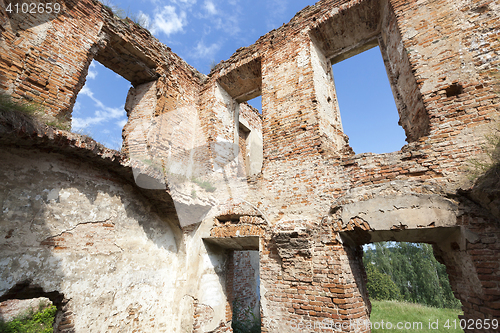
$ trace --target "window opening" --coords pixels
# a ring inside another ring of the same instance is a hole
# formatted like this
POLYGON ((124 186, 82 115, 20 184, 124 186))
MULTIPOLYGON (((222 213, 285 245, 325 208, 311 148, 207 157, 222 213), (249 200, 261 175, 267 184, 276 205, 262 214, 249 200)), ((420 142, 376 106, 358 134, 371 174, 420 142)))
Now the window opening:
POLYGON ((28 280, 16 284, 13 287, 0 297, 0 332, 21 331, 28 331, 35 326, 42 331, 42 325, 44 332, 48 330, 52 331, 52 327, 57 332, 62 321, 71 317, 71 313, 64 310, 64 305, 68 302, 64 300, 64 295, 56 291, 48 292, 44 292, 42 288, 36 285, 32 285, 28 280))
POLYGON ((247 151, 248 143, 248 139, 250 131, 247 127, 240 122, 239 125, 239 137, 238 142, 239 148, 239 152, 238 156, 239 160, 238 167, 239 165, 238 172, 238 176, 245 176, 249 174, 249 169, 250 157, 247 151))
POLYGON ((258 110, 261 115, 262 113, 262 100, 261 96, 259 96, 247 101, 247 103, 251 105, 253 107, 258 110))
MULTIPOLYGON (((449 280, 445 265, 438 262, 434 256, 432 246, 424 243, 390 242, 380 242, 364 246, 363 262, 367 276, 367 288, 372 305, 371 322, 381 322, 382 319, 393 323, 402 322, 419 322, 428 329, 427 317, 422 318, 422 312, 428 312, 433 314, 442 310, 452 320, 463 314, 460 308, 461 304, 459 300, 454 297, 449 280), (401 312, 406 311, 414 314, 417 306, 410 303, 418 303, 418 312, 412 317, 402 317, 401 312), (394 313, 395 318, 387 318, 389 313, 394 313)), ((411 327, 411 329, 421 329, 421 327, 411 327)))
POLYGON ((124 107, 127 94, 131 86, 130 82, 101 64, 94 59, 90 65, 85 85, 78 94, 72 114, 72 131, 81 134, 86 135, 99 142, 111 149, 120 150, 122 145, 122 130, 127 121, 127 115, 124 107))
POLYGON ((356 153, 370 152, 375 153, 385 153, 400 150, 405 143, 405 133, 402 127, 398 126, 399 118, 398 112, 381 53, 379 47, 377 46, 366 51, 335 64, 332 67, 337 95, 344 133, 349 136, 349 144, 356 153))
POLYGON ((238 107, 238 125, 239 165, 238 176, 252 176, 261 172, 263 161, 263 148, 262 125, 262 116, 261 95, 248 101, 240 103, 238 107))

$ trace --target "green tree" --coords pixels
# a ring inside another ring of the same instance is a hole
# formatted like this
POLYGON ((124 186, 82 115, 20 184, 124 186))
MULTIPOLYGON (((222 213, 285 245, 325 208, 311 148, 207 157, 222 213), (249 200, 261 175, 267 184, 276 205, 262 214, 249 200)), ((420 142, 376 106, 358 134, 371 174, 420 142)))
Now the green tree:
POLYGON ((432 246, 428 244, 419 244, 402 242, 398 243, 391 242, 389 243, 378 243, 372 248, 365 251, 364 262, 368 276, 368 271, 373 269, 368 267, 370 263, 383 274, 387 274, 395 284, 400 294, 402 300, 443 308, 443 307, 456 308, 460 306, 460 302, 454 298, 446 271, 445 266, 439 263, 435 258, 433 254, 432 246))
POLYGON ((372 264, 368 263, 366 266, 366 270, 368 281, 367 285, 367 289, 369 294, 373 299, 380 300, 398 300, 401 296, 399 290, 395 284, 391 279, 389 275, 381 272, 372 264))

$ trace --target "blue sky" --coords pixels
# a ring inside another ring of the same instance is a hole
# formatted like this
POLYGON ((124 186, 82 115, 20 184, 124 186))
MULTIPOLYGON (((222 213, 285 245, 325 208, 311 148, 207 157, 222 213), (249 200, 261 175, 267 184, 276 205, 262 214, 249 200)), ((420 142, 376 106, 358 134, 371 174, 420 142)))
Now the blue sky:
MULTIPOLYGON (((152 32, 155 37, 168 46, 183 59, 203 73, 208 74, 212 64, 229 58, 239 47, 251 45, 261 36, 287 22, 299 11, 308 5, 313 5, 316 1, 276 0, 160 0, 111 1, 103 0, 104 4, 121 9, 125 15, 139 21, 152 32)), ((398 116, 379 49, 375 48, 342 62, 333 67, 344 130, 349 137, 351 145, 356 153, 369 152, 379 153, 399 150, 404 143, 404 132, 397 124, 398 116)), ((73 113, 72 130, 90 136, 110 148, 119 150, 121 146, 121 130, 127 119, 124 106, 130 83, 95 61, 91 65, 85 86, 78 96, 73 113)), ((259 100, 249 102, 260 109, 259 100)))

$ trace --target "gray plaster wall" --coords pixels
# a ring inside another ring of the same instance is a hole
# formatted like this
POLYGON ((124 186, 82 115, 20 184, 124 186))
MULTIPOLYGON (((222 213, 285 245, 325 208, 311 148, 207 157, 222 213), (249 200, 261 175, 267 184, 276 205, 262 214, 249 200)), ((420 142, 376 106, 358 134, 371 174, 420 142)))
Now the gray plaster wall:
POLYGON ((6 295, 16 284, 25 283, 42 288, 47 293, 56 291, 63 294, 69 311, 73 313, 74 332, 131 332, 137 329, 144 332, 189 332, 193 331, 194 302, 212 308, 211 315, 203 324, 202 331, 214 330, 225 317, 224 275, 223 271, 225 255, 221 250, 207 248, 199 236, 208 228, 202 225, 183 233, 176 225, 177 221, 166 217, 160 218, 151 204, 139 194, 137 188, 108 171, 93 167, 81 160, 69 159, 61 155, 20 149, 3 148, 0 152, 0 181, 3 185, 0 190, 0 297, 6 295))

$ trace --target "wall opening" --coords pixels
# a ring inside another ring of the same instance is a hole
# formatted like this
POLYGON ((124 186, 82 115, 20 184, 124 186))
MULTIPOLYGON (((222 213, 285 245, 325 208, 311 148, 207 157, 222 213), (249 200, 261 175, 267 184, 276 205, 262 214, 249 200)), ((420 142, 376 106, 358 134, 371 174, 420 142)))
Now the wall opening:
POLYGON ((14 327, 19 329, 16 331, 26 330, 36 325, 36 328, 48 330, 53 329, 57 309, 49 299, 44 297, 36 297, 38 298, 24 299, 11 299, 1 302, 0 303, 0 332, 11 332, 14 327))
MULTIPOLYGON (((263 165, 263 147, 262 124, 262 108, 258 109, 249 103, 245 102, 238 105, 238 138, 239 154, 238 152, 239 167, 238 172, 239 176, 252 176, 260 173, 263 165)), ((261 98, 259 94, 259 96, 251 100, 253 105, 260 106, 261 98)))
POLYGON ((452 97, 457 96, 463 93, 463 89, 462 85, 457 83, 453 83, 453 84, 449 86, 445 89, 447 97, 452 97))
POLYGON ((238 171, 238 175, 242 175, 244 168, 247 176, 255 175, 261 172, 263 160, 262 117, 261 97, 262 87, 261 58, 255 58, 250 61, 230 70, 216 80, 225 92, 237 103, 235 114, 235 142, 239 147, 239 159, 241 167, 238 171), (243 151, 246 156, 240 156, 243 151), (246 147, 242 147, 245 141, 246 147))
POLYGON ((344 133, 349 136, 349 144, 356 153, 385 153, 400 150, 405 143, 405 133, 402 127, 398 125, 399 117, 397 108, 386 71, 380 48, 376 46, 366 51, 335 64, 332 66, 335 85, 344 133))
POLYGON ((261 332, 260 299, 260 254, 259 250, 260 244, 259 236, 255 235, 237 236, 231 236, 233 227, 249 216, 244 216, 237 214, 227 214, 229 215, 218 216, 217 220, 229 227, 227 230, 220 230, 227 237, 218 237, 202 238, 207 246, 215 246, 225 250, 224 253, 225 269, 221 272, 225 287, 224 290, 226 298, 226 323, 231 325, 235 333, 252 332, 261 332))
POLYGON ((64 299, 64 295, 56 291, 50 292, 46 292, 40 287, 32 284, 31 281, 24 281, 17 284, 0 297, 0 332, 9 331, 13 322, 16 331, 27 330, 32 330, 34 325, 38 328, 52 329, 57 331, 64 320, 67 327, 72 327, 72 314, 66 311, 66 305, 68 301, 64 299))
MULTIPOLYGON (((428 328, 429 324, 427 317, 423 317, 425 312, 434 313, 441 311, 449 316, 451 328, 453 328, 453 320, 459 321, 458 316, 463 314, 460 301, 454 297, 445 265, 437 261, 434 255, 432 245, 424 243, 392 242, 378 242, 364 246, 363 262, 367 276, 367 290, 372 303, 371 322, 379 322, 383 320, 395 323, 402 322, 421 322, 424 328, 428 328), (410 317, 403 317, 402 311, 410 311, 410 317), (390 314, 394 314, 394 318, 389 318, 390 314)), ((441 327, 446 323, 440 323, 441 327)), ((410 329, 419 329, 414 327, 410 329)))
POLYGON ((239 136, 238 141, 239 148, 238 161, 238 176, 243 176, 249 174, 249 169, 250 157, 247 151, 248 144, 248 140, 250 133, 250 129, 239 121, 239 127, 238 132, 239 136))
POLYGON ((425 107, 409 56, 411 52, 405 48, 396 15, 390 1, 367 0, 357 2, 321 23, 310 31, 311 38, 319 52, 334 65, 333 70, 336 83, 335 87, 344 125, 343 132, 350 136, 351 146, 356 153, 368 152, 381 153, 399 150, 404 144, 403 140, 410 143, 428 135, 430 131, 430 118, 425 107), (352 87, 346 90, 355 98, 351 102, 362 106, 352 108, 347 105, 343 91, 346 86, 342 81, 350 83, 352 87), (393 111, 378 113, 377 108, 384 104, 376 101, 385 96, 390 105, 396 105, 396 109, 392 106, 393 111), (368 73, 377 68, 380 75, 369 84, 374 75, 368 73), (338 71, 341 66, 347 66, 344 75, 338 71), (385 87, 385 93, 378 95, 378 89, 385 87), (403 132, 394 124, 399 124, 404 130, 404 134, 397 134, 403 132), (367 125, 362 124, 362 120, 367 120, 367 125), (388 130, 386 118, 391 126, 388 130), (358 62, 354 65, 348 65, 353 62, 358 62), (382 129, 378 133, 375 129, 382 129), (393 120, 387 118, 392 116, 393 120))
POLYGON ((232 327, 234 332, 261 332, 260 302, 260 288, 259 265, 259 251, 252 251, 233 251, 233 255, 228 257, 232 259, 232 276, 228 280, 228 287, 232 288, 231 294, 232 296, 232 327))
POLYGON ((260 94, 259 96, 247 101, 248 104, 254 108, 257 109, 260 114, 262 114, 262 98, 260 94))
POLYGON ((94 59, 90 65, 84 86, 80 91, 78 95, 73 109, 71 131, 88 136, 100 143, 111 149, 120 150, 122 146, 122 130, 127 121, 127 114, 124 108, 127 94, 131 87, 131 83, 118 74, 107 68, 94 59))

